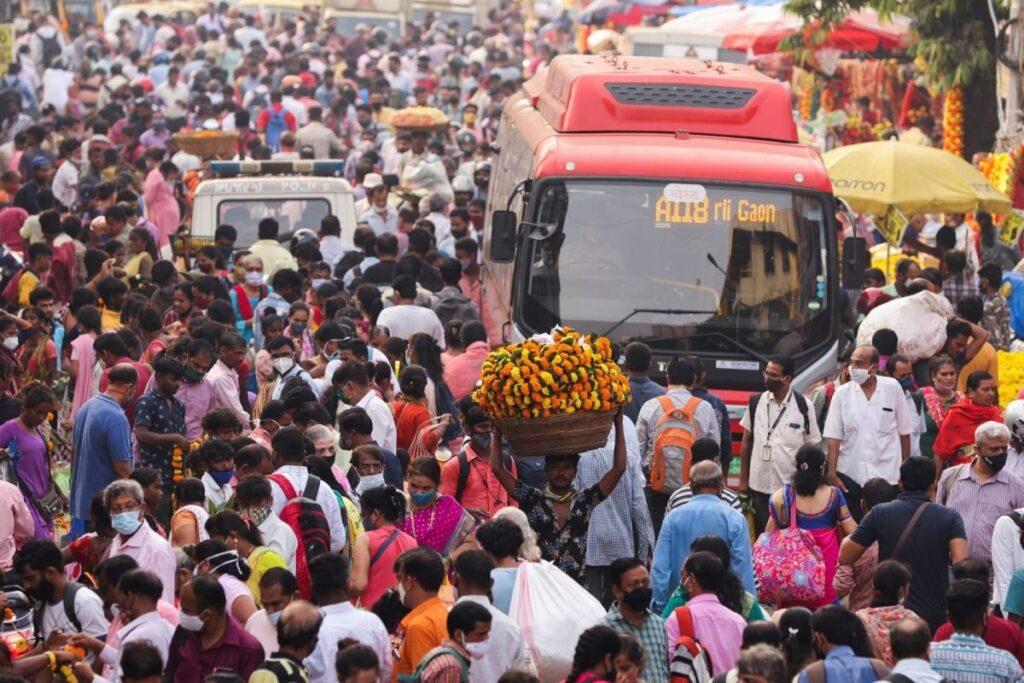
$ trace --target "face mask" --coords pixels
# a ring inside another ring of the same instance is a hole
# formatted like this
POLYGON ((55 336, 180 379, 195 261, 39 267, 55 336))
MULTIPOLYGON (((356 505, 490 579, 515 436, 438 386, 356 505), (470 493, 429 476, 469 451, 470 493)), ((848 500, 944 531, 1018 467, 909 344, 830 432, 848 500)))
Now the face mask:
POLYGON ((476 119, 476 114, 471 112, 466 112, 464 115, 464 122, 467 126, 471 126, 475 123, 476 119))
POLYGON ((184 378, 186 382, 190 384, 194 384, 198 383, 203 379, 203 375, 197 371, 191 368, 187 368, 185 372, 184 378))
POLYGON ((270 507, 254 507, 243 510, 242 513, 243 517, 247 517, 257 526, 261 525, 269 516, 271 509, 270 507))
POLYGON ((199 265, 200 272, 205 273, 212 273, 214 270, 214 263, 205 262, 199 265))
POLYGON ((347 451, 351 451, 354 446, 352 437, 348 435, 339 435, 339 444, 342 450, 347 451))
POLYGON ((403 583, 399 583, 397 587, 398 593, 401 602, 404 606, 406 595, 406 590, 403 583))
POLYGON ((8 350, 13 351, 17 349, 19 345, 18 337, 16 336, 4 338, 3 342, 3 346, 8 350))
POLYGON ((473 659, 480 659, 485 658, 490 649, 490 639, 479 642, 466 642, 463 636, 463 646, 473 659))
POLYGON ((233 254, 233 247, 226 245, 219 245, 216 247, 220 256, 226 261, 230 260, 233 254))
POLYGON ((935 388, 945 393, 951 392, 955 389, 956 383, 956 379, 948 380, 941 380, 937 378, 933 380, 935 388))
POLYGON ((133 534, 138 530, 142 523, 137 511, 127 511, 112 515, 112 525, 115 530, 122 535, 129 536, 133 534))
POLYGON ((340 351, 336 351, 332 353, 327 353, 325 352, 324 356, 326 360, 331 361, 340 359, 340 351))
POLYGON ((470 220, 474 228, 478 231, 482 229, 483 225, 484 216, 482 215, 471 215, 470 220))
POLYGON ((230 482, 234 475, 234 468, 224 471, 210 470, 211 477, 222 487, 230 482))
POLYGON ((301 335, 305 331, 306 327, 303 323, 291 323, 289 327, 292 334, 295 335, 301 335))
POLYGON ((430 491, 432 492, 414 493, 410 493, 410 500, 418 506, 422 507, 430 504, 436 498, 436 491, 430 491))
POLYGON ((287 357, 273 359, 273 365, 276 371, 281 375, 288 373, 294 367, 294 359, 287 357))
POLYGON ((357 492, 361 493, 364 491, 380 487, 385 486, 385 481, 383 473, 376 473, 378 474, 366 475, 365 477, 361 477, 357 488, 357 492))
MULTIPOLYGON (((452 237, 456 240, 462 239, 467 236, 468 232, 467 230, 452 230, 451 233, 452 237)), ((460 264, 464 263, 464 260, 460 260, 460 264)), ((465 262, 469 261, 467 260, 465 262)))
POLYGON ((173 293, 177 286, 177 284, 172 284, 167 286, 160 289, 161 294, 166 297, 172 297, 173 293))
POLYGON ((110 611, 112 616, 116 621, 120 616, 120 607, 116 604, 112 604, 110 607, 110 611))
POLYGON ((260 272, 250 271, 245 273, 245 282, 249 285, 255 287, 261 286, 263 283, 263 274, 260 272))
POLYGON ((1008 456, 1007 451, 1002 451, 1004 452, 994 454, 987 456, 982 456, 982 459, 993 473, 997 473, 1005 467, 1008 456))
POLYGON ((768 391, 774 393, 780 389, 781 389, 783 385, 783 381, 778 379, 765 379, 765 386, 768 391))
POLYGON ((364 527, 364 531, 371 531, 375 529, 375 524, 366 516, 362 517, 362 522, 364 527))
POLYGON ((185 614, 179 607, 179 625, 186 630, 192 632, 198 632, 202 630, 204 623, 198 615, 191 615, 185 614))
POLYGON ((276 627, 281 617, 283 610, 280 610, 275 612, 267 614, 268 619, 272 625, 276 627))
POLYGON ((625 594, 622 599, 623 603, 632 610, 638 612, 646 610, 649 606, 653 595, 652 589, 647 587, 638 587, 625 594))
POLYGON ((459 259, 459 262, 462 269, 464 271, 468 270, 472 265, 472 261, 469 259, 459 259))
POLYGON ((898 380, 902 388, 906 391, 914 391, 914 379, 912 375, 906 375, 898 380))
POLYGON ((869 370, 862 368, 857 368, 851 367, 849 373, 852 380, 859 385, 863 385, 870 378, 870 374, 869 370))
POLYGON ((482 434, 472 433, 470 437, 471 446, 478 456, 484 456, 490 452, 491 438, 491 434, 489 433, 482 434))
POLYGON ((319 278, 315 278, 317 279, 312 279, 311 283, 311 287, 314 292, 321 286, 328 283, 330 280, 319 278))

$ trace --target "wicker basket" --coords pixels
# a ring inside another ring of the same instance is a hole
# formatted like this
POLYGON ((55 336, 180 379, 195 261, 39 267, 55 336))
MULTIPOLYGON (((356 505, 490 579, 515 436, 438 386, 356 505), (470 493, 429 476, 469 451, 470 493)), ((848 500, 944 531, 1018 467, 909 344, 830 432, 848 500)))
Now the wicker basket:
POLYGON ((177 133, 172 137, 186 153, 201 157, 212 156, 229 158, 234 156, 237 151, 238 134, 234 132, 227 132, 219 131, 214 135, 206 134, 200 135, 196 133, 177 133))
POLYGON ((494 421, 510 444, 513 451, 519 456, 539 456, 577 454, 605 446, 609 432, 615 417, 615 410, 602 412, 578 412, 571 414, 561 414, 545 418, 495 418, 494 421))

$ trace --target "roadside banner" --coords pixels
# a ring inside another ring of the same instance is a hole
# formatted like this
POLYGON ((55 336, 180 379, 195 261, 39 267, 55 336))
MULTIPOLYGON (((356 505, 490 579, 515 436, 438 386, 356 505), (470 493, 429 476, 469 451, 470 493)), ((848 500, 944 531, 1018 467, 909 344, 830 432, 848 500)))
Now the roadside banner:
POLYGON ((1018 244, 1018 240, 1022 232, 1024 232, 1024 213, 1020 210, 1015 209, 1004 218, 999 235, 999 239, 1006 244, 1012 247, 1016 248, 1018 244))
POLYGON ((886 212, 876 224, 876 227, 885 238, 888 243, 895 247, 899 247, 904 235, 908 220, 904 214, 894 206, 890 206, 886 212))
POLYGON ((7 76, 8 65, 14 60, 14 33, 13 24, 0 24, 0 77, 7 76))

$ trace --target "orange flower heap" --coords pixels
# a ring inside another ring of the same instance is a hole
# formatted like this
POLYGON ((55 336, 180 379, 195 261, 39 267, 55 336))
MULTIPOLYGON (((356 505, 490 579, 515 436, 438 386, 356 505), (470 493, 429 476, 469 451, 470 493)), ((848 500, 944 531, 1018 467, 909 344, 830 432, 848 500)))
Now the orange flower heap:
POLYGON ((631 399, 628 380, 613 359, 610 341, 603 337, 584 336, 570 327, 555 332, 553 344, 544 344, 531 340, 505 346, 490 353, 481 368, 481 385, 472 395, 490 416, 498 418, 535 418, 586 411, 602 412, 614 409, 631 399))

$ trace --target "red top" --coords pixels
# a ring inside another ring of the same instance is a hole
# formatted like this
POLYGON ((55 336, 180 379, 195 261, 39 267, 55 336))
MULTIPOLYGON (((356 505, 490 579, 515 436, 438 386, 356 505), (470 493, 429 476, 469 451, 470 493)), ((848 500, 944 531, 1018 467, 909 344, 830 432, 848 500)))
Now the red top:
POLYGON ((397 448, 408 450, 413 442, 417 432, 422 425, 430 420, 430 414, 426 407, 418 404, 401 401, 394 401, 391 406, 395 421, 397 438, 397 448))
MULTIPOLYGON (((280 103, 272 103, 270 106, 260 111, 257 120, 257 128, 261 131, 265 131, 270 118, 270 108, 273 108, 275 112, 279 111, 284 106, 280 103)), ((297 123, 293 114, 287 111, 284 114, 285 123, 289 131, 294 132, 297 130, 297 123)))

